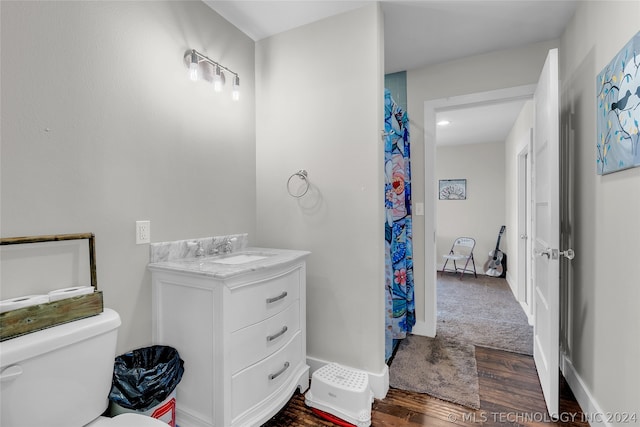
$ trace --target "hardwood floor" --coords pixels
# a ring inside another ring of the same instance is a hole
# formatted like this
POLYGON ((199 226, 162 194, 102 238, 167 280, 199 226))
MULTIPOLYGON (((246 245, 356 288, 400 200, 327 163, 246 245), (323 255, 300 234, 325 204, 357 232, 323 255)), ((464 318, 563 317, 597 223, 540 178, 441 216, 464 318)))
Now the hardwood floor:
MULTIPOLYGON (((494 426, 498 425, 527 426, 551 425, 562 426, 588 426, 579 406, 566 383, 562 383, 560 389, 560 419, 556 422, 549 419, 537 375, 535 365, 531 356, 480 347, 476 347, 476 355, 481 406, 480 410, 474 410, 437 399, 428 395, 390 389, 385 399, 374 401, 372 411, 372 427, 378 427, 459 426, 494 426)), ((296 393, 284 409, 262 427, 308 426, 331 427, 336 425, 316 417, 304 403, 304 395, 296 393)))

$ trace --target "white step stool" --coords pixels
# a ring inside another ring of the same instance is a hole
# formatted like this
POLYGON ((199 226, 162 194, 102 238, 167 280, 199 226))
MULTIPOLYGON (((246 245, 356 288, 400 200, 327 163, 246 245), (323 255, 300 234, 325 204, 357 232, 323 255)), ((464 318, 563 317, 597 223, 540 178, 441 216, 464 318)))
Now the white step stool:
POLYGON ((335 363, 331 363, 315 371, 312 376, 310 389, 305 396, 306 405, 335 416, 358 427, 367 427, 371 425, 371 408, 373 400, 373 393, 369 385, 367 372, 365 372, 345 367, 335 363))

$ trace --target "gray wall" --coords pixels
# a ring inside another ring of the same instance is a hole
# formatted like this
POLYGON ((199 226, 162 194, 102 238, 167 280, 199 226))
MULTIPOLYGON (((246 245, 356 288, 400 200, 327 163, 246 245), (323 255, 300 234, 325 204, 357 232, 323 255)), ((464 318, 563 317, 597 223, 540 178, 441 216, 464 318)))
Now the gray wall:
POLYGON ((384 285, 383 146, 380 132, 383 125, 382 17, 377 5, 371 5, 268 38, 257 43, 257 130, 258 230, 260 242, 281 247, 311 250, 307 272, 308 296, 308 354, 312 361, 332 361, 378 374, 384 372, 384 285), (307 169, 311 185, 310 193, 297 200, 286 193, 286 183, 290 175, 300 169, 307 169))
MULTIPOLYGON (((308 249, 313 252, 309 262, 309 354, 314 359, 340 362, 384 376, 382 146, 379 132, 382 127, 382 16, 376 4, 259 42, 258 50, 261 96, 256 105, 254 42, 200 2, 2 2, 2 237, 91 231, 97 235, 98 283, 105 295, 105 305, 118 311, 122 317, 118 352, 150 344, 150 276, 146 269, 149 245, 134 245, 134 221, 149 218, 153 242, 248 231, 251 244, 308 249), (240 73, 243 95, 239 104, 231 101, 229 91, 217 95, 203 82, 190 82, 182 57, 188 48, 195 48, 240 73), (285 180, 300 168, 308 168, 312 187, 309 197, 297 200, 286 194, 285 180), (256 154, 256 122, 261 130, 256 154)), ((2 297, 25 295, 19 283, 2 280, 2 297)))
MULTIPOLYGON (((604 176, 596 175, 596 76, 638 31, 638 20, 630 18, 640 16, 640 2, 618 1, 582 2, 562 38, 560 53, 562 114, 561 129, 568 129, 569 140, 575 148, 575 217, 572 225, 576 257, 572 263, 573 287, 569 290, 568 323, 564 337, 568 361, 566 370, 574 382, 580 381, 600 410, 610 413, 638 411, 640 399, 640 341, 637 336, 640 329, 640 291, 637 268, 640 251, 638 243, 640 239, 640 167, 604 176)), ((621 421, 612 425, 627 425, 621 421)))
MULTIPOLYGON (((151 343, 150 276, 147 272, 148 245, 135 245, 135 220, 151 219, 151 238, 153 242, 244 232, 256 236, 254 64, 254 42, 201 2, 23 2, 1 1, 1 79, 2 89, 1 156, 1 232, 3 237, 82 232, 92 232, 96 234, 98 286, 104 291, 105 305, 119 312, 123 320, 118 347, 119 352, 151 343), (232 102, 228 84, 224 93, 217 94, 203 82, 190 82, 183 60, 184 52, 193 47, 241 74, 242 101, 232 102)), ((20 283, 2 279, 2 298, 21 295, 20 283)))
MULTIPOLYGON (((473 237, 476 241, 474 252, 477 274, 484 274, 483 265, 488 259, 489 251, 494 249, 500 226, 505 223, 505 195, 502 190, 505 182, 505 170, 501 167, 504 163, 505 145, 502 141, 501 142, 483 143, 436 147, 437 156, 436 169, 436 186, 438 180, 463 178, 467 180, 467 200, 437 200, 437 220, 436 251, 437 257, 436 268, 441 269, 444 263, 442 255, 448 253, 455 239, 462 236, 473 237)), ((452 268, 450 261, 446 267, 452 268)))

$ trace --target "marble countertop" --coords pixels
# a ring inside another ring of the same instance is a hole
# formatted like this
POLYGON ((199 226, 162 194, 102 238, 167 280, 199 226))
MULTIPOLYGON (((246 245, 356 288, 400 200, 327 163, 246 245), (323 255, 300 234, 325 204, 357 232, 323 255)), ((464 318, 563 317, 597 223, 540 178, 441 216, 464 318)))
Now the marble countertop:
POLYGON ((245 247, 238 251, 222 255, 205 256, 199 257, 191 256, 179 259, 172 259, 154 262, 149 263, 148 268, 152 270, 158 270, 187 273, 210 277, 218 279, 227 279, 247 273, 279 266, 290 263, 308 256, 311 253, 307 251, 250 247, 245 247), (262 256, 263 258, 237 264, 227 264, 218 262, 227 258, 236 256, 240 254, 262 256))

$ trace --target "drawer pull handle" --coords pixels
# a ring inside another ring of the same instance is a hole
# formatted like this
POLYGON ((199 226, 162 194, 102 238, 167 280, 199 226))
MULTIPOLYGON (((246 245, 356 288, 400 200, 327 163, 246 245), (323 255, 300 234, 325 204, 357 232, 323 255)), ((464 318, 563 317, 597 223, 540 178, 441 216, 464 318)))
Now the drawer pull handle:
POLYGON ((0 381, 2 382, 9 381, 14 379, 23 373, 23 368, 19 365, 12 365, 3 370, 0 374, 0 381))
POLYGON ((285 362, 283 368, 277 372, 269 375, 269 380, 273 380, 282 374, 287 370, 290 365, 290 363, 289 362, 285 362))
POLYGON ((268 342, 270 342, 281 336, 285 333, 287 332, 288 328, 287 326, 283 326, 283 327, 280 331, 273 335, 267 336, 266 338, 268 342))
POLYGON ((286 297, 289 294, 285 291, 283 291, 279 296, 268 298, 266 300, 267 304, 270 304, 278 301, 286 297))

